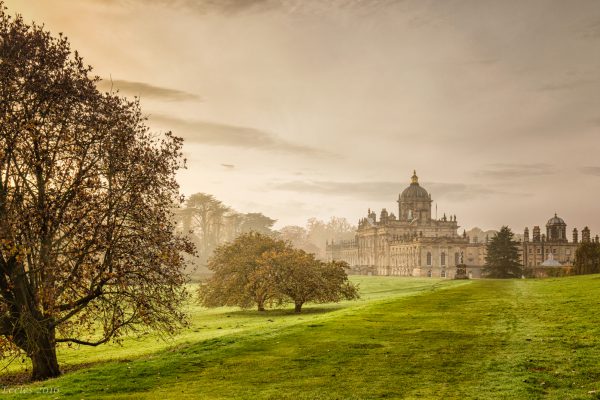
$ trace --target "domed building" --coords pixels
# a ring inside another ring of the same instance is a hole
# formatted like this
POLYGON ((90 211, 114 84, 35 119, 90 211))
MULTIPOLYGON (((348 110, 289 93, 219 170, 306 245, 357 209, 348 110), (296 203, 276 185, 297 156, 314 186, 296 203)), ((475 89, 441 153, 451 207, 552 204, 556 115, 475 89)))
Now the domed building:
POLYGON ((411 184, 407 188, 403 190, 398 199, 399 211, 398 215, 401 221, 411 221, 415 220, 426 221, 431 219, 431 195, 424 188, 419 185, 418 178, 415 170, 411 179, 411 184))
POLYGON ((556 212, 553 218, 549 219, 546 225, 547 232, 546 235, 549 241, 563 242, 567 242, 566 231, 567 226, 563 219, 557 216, 556 212))
MULTIPOLYGON (((546 234, 541 234, 541 230, 539 226, 534 226, 531 241, 529 234, 529 228, 525 228, 522 242, 520 252, 522 263, 526 269, 528 269, 532 275, 540 277, 549 275, 556 276, 557 272, 551 272, 557 268, 566 269, 571 267, 575 259, 575 252, 580 242, 578 229, 574 228, 572 232, 572 240, 569 241, 567 235, 567 225, 564 220, 555 213, 553 217, 548 220, 546 224, 546 234)), ((581 242, 591 242, 590 228, 586 227, 582 231, 582 235, 581 242)))
POLYGON ((366 217, 359 220, 357 233, 354 240, 327 244, 327 259, 332 260, 344 260, 352 266, 354 273, 379 275, 420 276, 452 278, 456 272, 456 266, 462 262, 468 265, 470 275, 479 276, 483 261, 482 244, 469 243, 469 237, 458 235, 457 231, 459 227, 455 216, 445 214, 440 218, 432 218, 432 198, 428 191, 420 185, 416 171, 413 172, 409 186, 402 190, 398 197, 398 217, 383 208, 378 219, 376 213, 369 209, 366 217))
MULTIPOLYGON (((486 250, 486 242, 470 241, 466 234, 458 235, 457 231, 459 227, 456 216, 444 214, 441 218, 432 217, 432 196, 420 183, 415 170, 409 186, 403 189, 398 196, 398 217, 384 209, 379 213, 379 219, 375 212, 369 209, 366 217, 359 219, 355 240, 327 243, 327 260, 344 260, 352 267, 352 273, 376 275, 391 275, 454 278, 457 264, 465 264, 469 277, 480 277, 485 262, 486 250)), ((527 274, 537 276, 555 276, 560 273, 559 269, 569 269, 572 265, 579 242, 578 229, 573 229, 571 242, 567 237, 567 223, 556 214, 546 222, 546 234, 542 234, 539 226, 534 226, 532 241, 529 236, 529 229, 525 228, 523 239, 519 244, 519 256, 527 274)), ((582 242, 590 242, 592 238, 589 228, 585 227, 582 231, 582 242)), ((600 241, 597 235, 594 241, 600 241)))

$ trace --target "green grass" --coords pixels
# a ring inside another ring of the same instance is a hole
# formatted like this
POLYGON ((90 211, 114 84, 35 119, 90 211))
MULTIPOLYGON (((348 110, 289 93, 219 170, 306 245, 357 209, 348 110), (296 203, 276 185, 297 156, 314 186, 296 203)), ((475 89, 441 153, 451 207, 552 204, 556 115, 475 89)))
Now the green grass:
MULTIPOLYGON (((451 281, 378 277, 353 278, 361 283, 363 297, 360 301, 308 306, 302 315, 294 315, 288 308, 264 313, 223 308, 209 311, 191 306, 192 326, 167 343, 150 336, 125 342, 123 347, 113 346, 77 350, 61 349, 59 357, 62 365, 73 369, 82 363, 86 365, 54 380, 27 386, 27 390, 56 386, 60 393, 33 397, 89 399, 106 398, 139 399, 378 399, 382 398, 507 399, 581 399, 600 398, 600 276, 592 276, 542 280, 509 280, 451 281)), ((17 393, 13 398, 32 397, 17 393)), ((2 398, 12 398, 4 392, 2 398)))

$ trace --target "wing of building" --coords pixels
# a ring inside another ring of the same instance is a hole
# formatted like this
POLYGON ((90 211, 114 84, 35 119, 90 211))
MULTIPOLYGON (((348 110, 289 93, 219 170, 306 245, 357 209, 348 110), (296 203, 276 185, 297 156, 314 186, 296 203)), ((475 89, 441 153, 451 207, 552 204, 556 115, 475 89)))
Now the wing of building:
MULTIPOLYGON (((575 227, 572 232, 572 241, 569 242, 567 236, 567 225, 564 220, 556 214, 546 222, 546 234, 542 234, 539 226, 534 226, 531 241, 529 234, 529 229, 525 227, 523 239, 520 248, 520 254, 522 263, 529 272, 529 275, 538 277, 555 276, 565 275, 569 273, 575 259, 575 255, 579 242, 579 235, 578 231, 575 227)), ((591 233, 587 226, 582 229, 582 234, 581 243, 592 242, 591 233)), ((598 243, 599 239, 597 235, 594 240, 598 243)))
MULTIPOLYGON (((326 243, 327 260, 344 260, 352 267, 351 272, 358 274, 454 278, 458 264, 466 265, 468 276, 475 278, 480 277, 485 262, 486 244, 469 238, 465 233, 461 235, 457 233, 459 226, 455 215, 443 215, 440 219, 432 218, 432 198, 426 189, 420 185, 415 171, 408 186, 398 197, 398 216, 383 209, 378 216, 375 212, 369 210, 366 217, 359 220, 355 240, 326 243)), ((539 235, 539 227, 534 227, 534 239, 530 243, 527 227, 523 240, 519 246, 522 264, 527 267, 540 266, 551 255, 561 267, 572 263, 577 245, 576 228, 573 243, 566 240, 566 223, 556 216, 547 223, 547 235, 539 235)), ((586 239, 589 240, 589 229, 585 228, 586 239)))

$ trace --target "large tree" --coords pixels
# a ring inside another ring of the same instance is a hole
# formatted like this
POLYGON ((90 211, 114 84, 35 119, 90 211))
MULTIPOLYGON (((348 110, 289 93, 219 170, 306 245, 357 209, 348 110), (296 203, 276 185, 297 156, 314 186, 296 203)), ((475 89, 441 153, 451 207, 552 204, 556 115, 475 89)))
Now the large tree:
POLYGON ((593 242, 583 242, 578 247, 575 255, 574 270, 575 274, 589 274, 600 273, 600 244, 593 242))
POLYGON ((514 234, 507 226, 503 226, 498 233, 493 236, 489 241, 487 245, 487 254, 485 260, 484 274, 488 277, 495 278, 517 278, 521 277, 523 272, 518 253, 518 242, 513 240, 514 234))
POLYGON ((198 251, 199 264, 204 265, 214 250, 223 240, 225 217, 232 210, 220 201, 211 195, 203 193, 197 193, 190 196, 186 202, 186 207, 179 210, 178 213, 182 222, 183 231, 187 233, 191 233, 191 239, 194 243, 198 251))
POLYGON ((196 257, 191 257, 192 264, 199 268, 195 272, 203 273, 202 269, 207 268, 207 263, 217 246, 232 241, 242 233, 255 232, 273 236, 272 226, 276 221, 260 213, 240 213, 223 203, 212 195, 204 193, 196 193, 189 196, 184 207, 175 210, 177 225, 179 231, 188 237, 191 242, 195 244, 197 251, 196 257))
POLYGON ((261 213, 248 213, 243 215, 240 229, 242 233, 257 232, 266 235, 273 235, 272 227, 275 223, 277 221, 266 216, 261 213))
POLYGON ((19 17, 11 18, 0 3, 0 348, 4 354, 9 351, 22 351, 32 360, 32 379, 43 379, 60 375, 55 349, 59 342, 95 346, 150 327, 171 333, 185 318, 178 306, 185 297, 182 251, 193 251, 188 242, 173 235, 170 210, 173 202, 179 200, 175 173, 182 166, 181 139, 172 136, 151 134, 146 126, 137 101, 131 102, 115 94, 101 93, 95 88, 99 78, 90 78, 91 70, 71 48, 65 36, 54 37, 38 25, 28 25, 19 17))

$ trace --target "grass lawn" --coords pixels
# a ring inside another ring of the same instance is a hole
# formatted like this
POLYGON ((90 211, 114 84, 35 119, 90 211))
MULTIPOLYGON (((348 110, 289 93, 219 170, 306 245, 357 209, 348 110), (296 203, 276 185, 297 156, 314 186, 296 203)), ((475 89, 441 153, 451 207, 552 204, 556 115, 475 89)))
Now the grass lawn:
MULTIPOLYGON (((453 281, 380 277, 355 277, 361 286, 363 298, 355 302, 308 306, 303 314, 297 315, 286 309, 262 313, 223 308, 209 311, 191 305, 192 326, 167 343, 150 335, 125 342, 123 347, 111 345, 92 349, 60 349, 59 359, 62 366, 73 371, 57 379, 26 386, 26 392, 55 386, 60 393, 30 395, 1 393, 1 398, 67 398, 86 399, 109 398, 136 399, 378 399, 382 398, 533 399, 537 398, 578 399, 600 398, 600 275, 542 280, 497 280, 453 281)), ((3 374, 13 374, 13 366, 3 374)))

